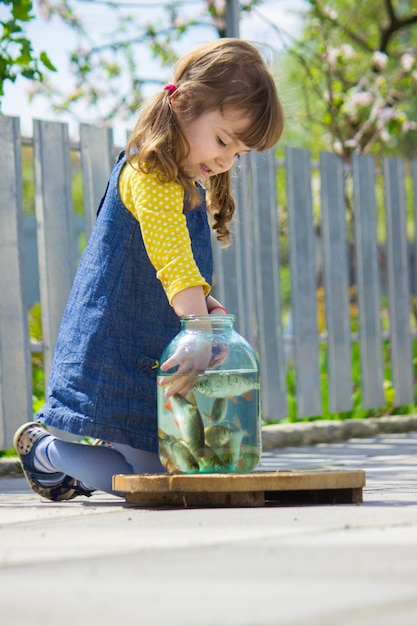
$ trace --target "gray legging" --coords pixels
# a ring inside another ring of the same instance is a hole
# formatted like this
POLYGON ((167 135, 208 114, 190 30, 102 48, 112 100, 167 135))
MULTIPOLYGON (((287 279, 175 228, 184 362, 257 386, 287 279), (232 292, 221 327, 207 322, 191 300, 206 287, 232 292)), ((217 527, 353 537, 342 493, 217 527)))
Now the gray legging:
POLYGON ((115 444, 100 446, 92 446, 63 440, 55 437, 48 446, 48 456, 57 471, 68 475, 82 482, 87 488, 101 490, 117 496, 125 495, 112 489, 112 477, 116 474, 128 474, 161 473, 165 471, 157 454, 133 448, 127 445, 115 444))

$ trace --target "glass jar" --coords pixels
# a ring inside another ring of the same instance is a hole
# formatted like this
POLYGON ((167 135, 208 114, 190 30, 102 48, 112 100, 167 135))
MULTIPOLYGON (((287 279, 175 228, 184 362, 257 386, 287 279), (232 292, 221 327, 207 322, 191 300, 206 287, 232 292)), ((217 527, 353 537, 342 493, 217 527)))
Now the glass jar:
POLYGON ((256 356, 250 345, 234 328, 235 315, 216 315, 185 316, 181 318, 181 330, 163 351, 158 369, 158 429, 159 455, 163 465, 169 473, 246 473, 254 469, 261 458, 260 384, 259 369, 256 356), (182 380, 190 390, 184 396, 177 393, 167 398, 165 394, 167 388, 177 380, 179 366, 182 380), (161 365, 171 358, 178 363, 170 369, 162 372, 161 365), (205 361, 198 356, 205 355, 205 361), (201 370, 202 360, 205 366, 201 370))

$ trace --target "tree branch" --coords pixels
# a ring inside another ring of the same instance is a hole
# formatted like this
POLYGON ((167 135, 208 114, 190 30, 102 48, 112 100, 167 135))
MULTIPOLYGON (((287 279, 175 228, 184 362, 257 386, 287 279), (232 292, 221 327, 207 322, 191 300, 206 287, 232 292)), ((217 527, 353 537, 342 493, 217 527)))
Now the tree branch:
POLYGON ((359 46, 365 50, 369 52, 373 52, 372 47, 367 43, 366 39, 363 38, 355 32, 343 24, 336 18, 331 17, 325 13, 317 0, 312 0, 312 3, 319 17, 322 22, 329 22, 334 26, 332 27, 338 28, 350 38, 352 42, 354 42, 359 46))
POLYGON ((381 35, 379 49, 382 52, 386 52, 392 37, 395 33, 414 24, 417 24, 417 11, 412 13, 410 16, 400 19, 396 14, 395 9, 391 0, 385 0, 385 6, 387 14, 388 14, 389 22, 386 28, 381 28, 381 35))

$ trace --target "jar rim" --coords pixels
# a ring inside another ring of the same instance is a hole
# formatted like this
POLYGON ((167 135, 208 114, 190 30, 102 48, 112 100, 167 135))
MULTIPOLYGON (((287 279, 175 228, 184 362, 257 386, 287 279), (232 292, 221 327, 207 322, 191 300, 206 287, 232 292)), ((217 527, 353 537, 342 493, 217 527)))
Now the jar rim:
POLYGON ((180 316, 180 320, 190 321, 203 319, 204 320, 211 320, 215 319, 216 321, 224 319, 226 321, 232 321, 236 318, 235 314, 231 314, 227 313, 228 314, 192 314, 180 316))

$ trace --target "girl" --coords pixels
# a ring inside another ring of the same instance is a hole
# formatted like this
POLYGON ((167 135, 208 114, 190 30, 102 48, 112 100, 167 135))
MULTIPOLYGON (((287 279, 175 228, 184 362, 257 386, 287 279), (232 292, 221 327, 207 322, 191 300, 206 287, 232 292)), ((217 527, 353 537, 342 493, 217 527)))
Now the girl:
MULTIPOLYGON (((222 305, 209 294, 212 275, 210 232, 205 201, 205 187, 212 229, 222 245, 230 245, 229 224, 236 208, 231 192, 230 171, 236 158, 253 149, 262 151, 275 146, 283 130, 283 113, 272 77, 256 47, 242 40, 223 39, 206 44, 181 58, 176 65, 172 81, 143 108, 126 149, 115 166, 99 209, 97 220, 78 269, 61 324, 48 387, 48 399, 35 421, 24 425, 15 433, 14 444, 26 477, 34 491, 49 500, 63 500, 90 494, 95 488, 111 493, 113 474, 151 473, 163 471, 157 452, 156 366, 163 349, 180 330, 179 316, 226 312, 222 305), (73 438, 91 437, 106 441, 106 445, 88 446, 67 440, 70 432, 73 438)), ((168 366, 179 365, 179 373, 205 370, 210 360, 210 348, 194 354, 177 354, 168 366)), ((186 393, 185 377, 178 376, 165 394, 186 393)))

